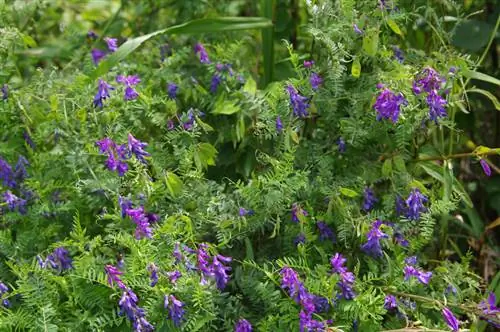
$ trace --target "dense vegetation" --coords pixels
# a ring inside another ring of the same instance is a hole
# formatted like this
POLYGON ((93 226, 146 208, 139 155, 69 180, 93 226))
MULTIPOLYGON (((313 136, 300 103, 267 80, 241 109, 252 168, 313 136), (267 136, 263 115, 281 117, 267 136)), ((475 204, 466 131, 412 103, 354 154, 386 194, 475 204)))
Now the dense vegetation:
POLYGON ((122 1, 0 0, 0 301, 0 331, 448 331, 483 331, 500 326, 500 284, 498 238, 500 206, 500 115, 497 41, 499 9, 487 1, 293 0, 122 1))

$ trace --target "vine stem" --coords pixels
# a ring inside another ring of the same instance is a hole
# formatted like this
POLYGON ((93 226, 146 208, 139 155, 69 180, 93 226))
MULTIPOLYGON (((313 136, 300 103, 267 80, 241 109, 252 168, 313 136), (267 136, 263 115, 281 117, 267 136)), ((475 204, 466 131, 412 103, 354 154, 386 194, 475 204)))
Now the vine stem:
POLYGON ((416 159, 415 162, 428 161, 439 160, 443 161, 445 160, 463 158, 475 156, 481 155, 480 156, 496 155, 500 152, 496 149, 492 149, 492 150, 484 152, 479 154, 475 152, 460 153, 448 155, 446 156, 434 156, 419 158, 416 159))

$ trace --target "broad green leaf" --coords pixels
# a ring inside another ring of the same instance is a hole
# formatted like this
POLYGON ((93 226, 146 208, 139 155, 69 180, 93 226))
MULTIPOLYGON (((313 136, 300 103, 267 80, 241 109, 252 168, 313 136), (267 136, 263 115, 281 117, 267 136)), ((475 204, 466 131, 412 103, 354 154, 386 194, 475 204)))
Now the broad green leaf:
POLYGON ((466 20, 461 22, 457 25, 454 33, 451 40, 452 44, 466 50, 474 52, 481 50, 485 46, 487 45, 490 36, 494 28, 494 24, 490 24, 484 21, 477 20, 471 19, 473 20, 466 20))
POLYGON ((405 162, 402 156, 398 155, 397 155, 393 157, 393 159, 394 165, 397 171, 401 172, 405 172, 407 171, 406 169, 405 162))
POLYGON ((490 83, 500 86, 500 80, 486 74, 474 71, 466 70, 468 71, 464 71, 464 76, 469 78, 479 80, 490 83))
POLYGON ((496 97, 496 96, 491 93, 491 92, 481 89, 473 88, 474 89, 469 89, 465 91, 468 92, 472 92, 479 93, 485 96, 490 99, 494 106, 497 111, 500 111, 500 103, 496 97))
POLYGON ((230 31, 253 29, 260 29, 273 27, 270 19, 259 17, 220 17, 218 18, 207 18, 194 20, 150 33, 143 36, 130 39, 120 46, 117 51, 110 55, 104 60, 100 62, 98 67, 94 71, 91 76, 93 80, 105 74, 115 65, 121 61, 145 42, 151 38, 161 34, 191 34, 230 31))
POLYGON ((215 158, 217 154, 217 150, 209 143, 201 143, 197 146, 197 150, 194 155, 194 159, 196 164, 199 169, 203 169, 208 167, 209 166, 214 166, 215 164, 215 158))
POLYGON ((395 21, 391 19, 387 19, 387 24, 388 24, 392 31, 401 36, 402 36, 402 32, 399 27, 395 21))
POLYGON ((36 41, 30 36, 25 34, 22 34, 22 39, 25 45, 29 47, 36 47, 37 45, 36 41))
POLYGON ((352 66, 351 71, 352 76, 356 78, 359 78, 361 73, 361 66, 360 62, 358 58, 356 58, 353 62, 352 66))
POLYGON ((293 141, 294 142, 297 144, 299 144, 300 140, 298 135, 296 131, 291 130, 290 133, 290 137, 293 141))
POLYGON ((416 188, 418 188, 422 193, 427 194, 428 192, 427 188, 419 181, 417 180, 412 180, 409 184, 409 189, 416 188))
POLYGON ((390 176, 392 172, 392 160, 390 159, 386 159, 383 164, 382 169, 382 175, 385 177, 390 177, 390 176))
POLYGON ((353 198, 359 196, 359 194, 355 191, 354 190, 342 187, 339 190, 339 192, 343 195, 347 197, 353 198))
POLYGON ((167 187, 171 195, 175 197, 180 194, 183 188, 183 183, 181 179, 175 174, 171 172, 167 172, 166 176, 165 178, 167 187))
POLYGON ((233 101, 225 99, 219 99, 216 103, 212 112, 213 114, 217 114, 230 115, 236 113, 240 110, 240 107, 233 101))
POLYGON ((257 90, 257 86, 255 80, 252 79, 254 78, 249 77, 242 88, 244 92, 246 92, 254 96, 257 90))
POLYGON ((363 49, 367 54, 371 56, 375 56, 377 54, 379 38, 378 31, 376 30, 369 30, 365 35, 363 39, 363 49))

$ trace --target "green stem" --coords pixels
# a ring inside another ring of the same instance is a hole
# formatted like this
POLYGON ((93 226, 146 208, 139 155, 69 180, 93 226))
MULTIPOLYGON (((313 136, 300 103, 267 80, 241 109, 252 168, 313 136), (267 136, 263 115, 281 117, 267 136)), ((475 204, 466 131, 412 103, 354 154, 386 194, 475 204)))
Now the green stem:
POLYGON ((489 151, 484 152, 480 154, 478 154, 475 152, 462 153, 452 154, 444 156, 434 156, 419 158, 413 161, 415 162, 432 161, 439 160, 443 161, 445 160, 463 158, 475 156, 483 156, 496 155, 500 154, 500 150, 496 148, 497 149, 492 149, 489 151))

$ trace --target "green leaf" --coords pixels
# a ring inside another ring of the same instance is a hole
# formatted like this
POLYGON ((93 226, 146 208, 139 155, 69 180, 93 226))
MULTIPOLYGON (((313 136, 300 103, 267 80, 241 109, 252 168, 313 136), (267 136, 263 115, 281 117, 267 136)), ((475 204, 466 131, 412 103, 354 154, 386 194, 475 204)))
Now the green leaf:
POLYGON ((490 83, 500 86, 500 80, 486 74, 475 71, 466 70, 468 71, 464 71, 464 76, 469 78, 479 80, 490 83))
POLYGON ((465 91, 468 92, 472 92, 479 93, 485 96, 490 99, 494 106, 497 111, 500 111, 500 103, 496 97, 495 95, 494 95, 490 92, 482 89, 474 88, 473 89, 469 89, 465 91))
POLYGON ((392 160, 390 159, 386 159, 383 164, 382 169, 382 175, 385 177, 390 177, 390 176, 392 172, 392 160))
POLYGON ((25 45, 29 47, 36 47, 37 45, 36 41, 30 36, 25 34, 22 34, 22 39, 25 45))
POLYGON ((242 30, 253 29, 261 29, 273 27, 270 19, 259 17, 220 17, 218 18, 207 18, 194 20, 150 33, 143 36, 130 39, 120 46, 117 51, 110 55, 104 60, 99 63, 99 65, 90 76, 94 80, 108 72, 112 67, 121 61, 145 42, 151 38, 161 34, 191 34, 217 32, 242 30))
POLYGON ((378 31, 376 30, 369 30, 365 35, 363 39, 363 49, 367 54, 371 56, 375 56, 377 54, 379 38, 378 31))
POLYGON ((217 114, 230 115, 236 113, 240 111, 240 107, 233 101, 224 99, 225 98, 220 98, 216 103, 212 112, 213 114, 217 114))
POLYGON ((359 196, 359 194, 355 191, 354 190, 342 187, 339 190, 339 192, 343 195, 347 197, 353 198, 359 196))
POLYGON ((359 78, 361 73, 361 66, 360 62, 358 58, 356 58, 353 62, 352 66, 351 71, 352 76, 356 78, 359 78))
POLYGON ((402 36, 402 32, 399 27, 395 21, 391 19, 387 19, 387 24, 388 24, 392 31, 401 36, 402 36))
MULTIPOLYGON (((262 29, 262 46, 263 60, 264 74, 262 82, 262 87, 264 88, 271 82, 273 78, 274 62, 274 36, 273 25, 262 29)), ((273 19, 273 15, 275 4, 275 0, 260 0, 260 6, 261 16, 271 21, 273 19)))
POLYGON ((242 88, 244 92, 246 92, 252 95, 255 95, 257 90, 257 86, 255 80, 252 79, 254 78, 249 77, 242 88))
POLYGON ((488 23, 481 20, 467 20, 458 24, 452 37, 452 44, 466 50, 474 52, 481 50, 485 46, 487 45, 490 36, 494 29, 494 25, 488 23))
MULTIPOLYGON (((422 162, 418 165, 423 168, 426 173, 437 180, 443 183, 445 182, 442 171, 441 166, 438 165, 432 162, 422 162)), ((452 191, 459 195, 465 204, 469 207, 473 207, 472 201, 470 197, 465 190, 460 182, 454 177, 452 177, 452 191)))
POLYGON ((402 156, 398 155, 397 155, 393 157, 393 159, 394 165, 397 171, 398 170, 400 172, 404 172, 408 171, 406 169, 405 162, 402 156))
POLYGON ((167 172, 166 176, 165 178, 167 187, 171 195, 175 197, 181 193, 183 188, 183 183, 181 179, 175 174, 171 172, 167 172))
POLYGON ((194 159, 196 164, 199 169, 207 168, 209 166, 214 166, 215 164, 215 158, 217 154, 217 151, 214 146, 213 146, 209 143, 201 143, 197 145, 197 150, 194 155, 194 159))

